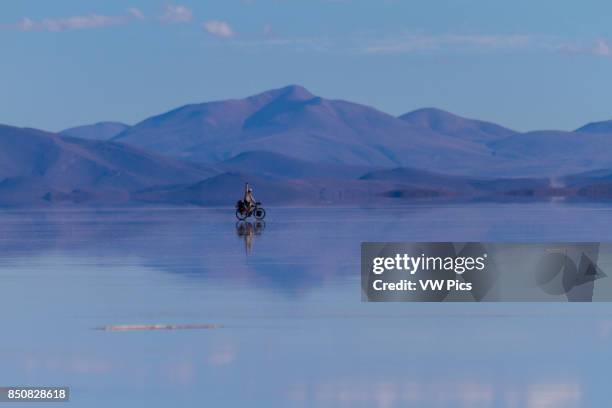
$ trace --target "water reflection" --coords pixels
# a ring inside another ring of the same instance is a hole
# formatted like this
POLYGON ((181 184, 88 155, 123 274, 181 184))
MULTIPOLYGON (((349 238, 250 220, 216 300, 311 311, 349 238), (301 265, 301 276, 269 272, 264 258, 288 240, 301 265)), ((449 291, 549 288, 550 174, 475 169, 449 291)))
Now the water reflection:
POLYGON ((237 235, 244 239, 245 252, 248 256, 252 253, 253 243, 254 237, 262 234, 265 228, 265 221, 257 221, 253 223, 249 221, 238 221, 235 226, 237 235))
POLYGON ((368 304, 360 302, 359 267, 360 241, 609 241, 612 237, 612 208, 541 205, 497 206, 424 206, 389 209, 278 209, 268 224, 249 222, 236 224, 230 209, 153 209, 0 211, 0 308, 5 311, 0 349, 0 377, 13 384, 70 384, 75 406, 93 408, 113 406, 193 406, 204 398, 212 406, 284 408, 369 407, 411 407, 564 408, 608 406, 609 363, 612 359, 612 318, 608 304, 368 304), (111 333, 91 328, 132 324, 183 327, 199 322, 223 325, 224 330, 131 330, 111 333))
POLYGON ((415 407, 434 407, 438 408, 453 407, 514 408, 575 408, 584 406, 584 391, 581 383, 573 379, 544 380, 535 378, 528 382, 520 381, 509 383, 497 383, 476 378, 452 379, 429 379, 425 380, 380 378, 345 378, 299 384, 290 389, 289 398, 303 403, 314 402, 316 406, 332 407, 339 406, 387 408, 404 406, 415 407))
POLYGON ((611 237, 610 209, 602 206, 579 206, 540 204, 525 205, 418 206, 392 209, 276 209, 274 222, 236 222, 233 213, 227 209, 157 209, 147 208, 34 211, 0 211, 0 266, 14 265, 50 256, 66 255, 71 263, 93 259, 97 265, 114 268, 123 268, 127 265, 138 265, 187 278, 233 284, 237 281, 252 289, 267 289, 290 297, 314 291, 333 282, 351 282, 359 268, 359 243, 365 241, 527 241, 608 242, 611 237))

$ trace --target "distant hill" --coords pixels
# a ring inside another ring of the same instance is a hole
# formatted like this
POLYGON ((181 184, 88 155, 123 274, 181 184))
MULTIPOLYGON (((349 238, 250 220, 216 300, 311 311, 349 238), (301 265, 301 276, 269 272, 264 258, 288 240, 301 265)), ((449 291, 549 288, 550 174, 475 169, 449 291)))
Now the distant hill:
POLYGON ((549 179, 527 178, 488 178, 484 177, 478 178, 448 175, 436 173, 410 168, 396 168, 387 170, 381 170, 368 173, 360 178, 362 180, 394 183, 400 186, 400 190, 414 189, 424 191, 428 189, 442 191, 454 195, 467 195, 480 196, 490 194, 514 194, 521 191, 541 191, 550 188, 551 184, 549 179))
POLYGON ((60 135, 93 140, 108 140, 118 135, 130 127, 128 125, 118 122, 100 122, 90 125, 86 125, 74 127, 61 131, 60 135))
POLYGON ((249 182, 255 187, 255 198, 262 201, 266 204, 312 204, 318 202, 318 195, 316 189, 308 183, 303 181, 292 181, 262 177, 231 172, 227 172, 190 185, 155 188, 149 189, 136 193, 133 197, 144 202, 161 202, 174 204, 213 205, 233 206, 237 200, 242 199, 242 195, 244 183, 249 182))
POLYGON ((418 128, 427 129, 450 136, 481 143, 488 142, 511 136, 517 134, 517 132, 493 123, 477 120, 464 118, 442 110, 434 108, 424 108, 403 115, 398 118, 418 128))
POLYGON ((358 179, 298 179, 267 175, 245 174, 238 172, 227 172, 193 184, 185 185, 154 187, 133 193, 133 200, 154 203, 231 206, 241 197, 244 183, 249 182, 254 188, 256 199, 261 200, 264 205, 381 205, 397 203, 397 199, 415 199, 420 200, 443 199, 447 200, 504 199, 511 197, 533 197, 550 195, 552 187, 548 179, 476 179, 438 174, 405 168, 370 172, 358 179))
POLYGON ((522 133, 503 139, 488 143, 488 145, 500 161, 496 167, 496 173, 515 176, 536 174, 551 177, 558 177, 570 174, 599 169, 612 168, 612 135, 599 133, 584 133, 547 130, 522 133))
POLYGON ((596 171, 591 171, 567 176, 559 180, 558 182, 565 187, 575 191, 575 195, 588 198, 600 200, 612 200, 612 169, 603 169, 596 171))
POLYGON ((612 121, 591 123, 573 132, 550 130, 519 132, 485 121, 464 118, 435 108, 426 108, 395 117, 370 107, 346 101, 321 98, 300 86, 292 85, 245 98, 188 105, 147 119, 131 127, 117 122, 105 122, 66 130, 60 135, 33 129, 0 126, 0 205, 39 202, 143 202, 206 205, 232 205, 241 195, 244 182, 252 182, 261 201, 274 204, 353 204, 376 203, 391 198, 425 198, 516 196, 577 196, 612 198, 612 121))
MULTIPOLYGON (((612 161, 606 153, 612 149, 612 136, 612 132, 601 133, 606 126, 600 125, 597 134, 585 131, 593 127, 588 125, 579 132, 543 131, 521 133, 490 122, 465 118, 434 108, 420 109, 397 118, 367 106, 340 100, 331 100, 316 96, 300 86, 293 85, 245 98, 188 105, 147 119, 117 135, 114 139, 146 149, 205 164, 215 165, 247 152, 267 152, 298 161, 285 165, 299 167, 298 162, 320 163, 367 168, 409 167, 438 173, 482 177, 550 177, 604 168, 612 168, 612 161), (584 134, 599 135, 588 139, 584 134)), ((285 169, 302 178, 306 172, 293 167, 285 169)), ((283 172, 283 165, 277 160, 274 172, 283 172)), ((227 169, 244 171, 243 167, 227 169)))
MULTIPOLYGON (((566 185, 557 188, 548 178, 502 178, 458 176, 405 167, 390 169, 378 169, 340 164, 310 162, 270 152, 246 152, 220 163, 213 169, 148 152, 115 141, 95 141, 57 135, 37 130, 0 126, 0 205, 71 203, 164 203, 180 205, 216 205, 231 206, 241 197, 244 183, 249 182, 255 187, 255 196, 266 205, 296 205, 363 204, 382 205, 398 199, 483 199, 501 197, 544 197, 561 194, 608 197, 612 195, 611 171, 590 172, 559 179, 557 183, 566 185)), ((514 136, 503 140, 507 144, 500 147, 511 151, 516 148, 511 141, 514 136)), ((534 137, 556 137, 547 133, 534 137)), ((533 154, 529 151, 516 154, 533 154)))
POLYGON ((470 179, 459 176, 446 175, 412 168, 400 167, 394 169, 374 171, 364 175, 359 179, 370 181, 384 181, 422 189, 433 188, 443 189, 447 191, 462 191, 465 193, 474 193, 475 189, 470 184, 470 179))
POLYGON ((153 185, 195 182, 213 176, 215 172, 201 166, 185 163, 116 142, 94 141, 64 137, 33 129, 25 129, 0 125, 0 202, 37 201, 48 192, 57 193, 68 193, 77 190, 125 192, 153 185))
POLYGON ((609 121, 592 122, 577 129, 576 132, 602 133, 612 134, 612 120, 607 120, 609 121))
MULTIPOLYGON (((233 206, 237 200, 242 198, 242 186, 248 181, 254 188, 255 198, 263 203, 264 207, 271 205, 357 205, 372 204, 377 205, 392 201, 389 193, 398 188, 403 187, 412 193, 423 190, 408 185, 404 186, 400 183, 356 180, 329 180, 286 179, 277 177, 247 175, 235 172, 227 172, 191 185, 154 188, 146 189, 133 194, 133 199, 143 202, 178 204, 188 204, 206 206, 233 206)), ((449 195, 431 186, 428 197, 440 197, 449 195)), ((422 197, 421 193, 412 196, 422 197)))
POLYGON ((303 179, 355 179, 364 174, 375 169, 371 167, 363 166, 357 166, 329 163, 317 163, 298 159, 272 152, 258 151, 248 151, 240 154, 232 158, 217 164, 215 168, 226 171, 244 174, 245 176, 251 174, 263 176, 263 175, 274 176, 282 178, 303 179))
POLYGON ((486 147, 464 139, 439 134, 428 129, 418 128, 405 121, 366 106, 339 100, 330 100, 315 96, 302 87, 289 86, 242 99, 188 105, 169 112, 146 119, 117 136, 115 140, 199 162, 214 164, 248 151, 266 151, 311 162, 336 163, 359 166, 393 167, 408 163, 416 167, 436 168, 442 171, 463 171, 467 164, 483 166, 495 163, 486 147))

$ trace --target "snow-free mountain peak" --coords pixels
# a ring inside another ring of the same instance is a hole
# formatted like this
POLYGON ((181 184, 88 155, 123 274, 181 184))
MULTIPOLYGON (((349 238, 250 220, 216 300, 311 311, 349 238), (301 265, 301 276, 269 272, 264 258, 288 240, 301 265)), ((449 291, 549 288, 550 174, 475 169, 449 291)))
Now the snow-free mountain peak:
POLYGON ((315 96, 303 87, 292 85, 244 98, 188 105, 150 118, 130 128, 115 138, 129 144, 207 164, 214 164, 248 151, 268 151, 313 162, 336 163, 361 166, 395 166, 403 164, 439 167, 440 172, 461 166, 467 157, 472 163, 490 160, 486 148, 465 140, 438 133, 426 128, 418 128, 398 118, 365 105, 315 96))

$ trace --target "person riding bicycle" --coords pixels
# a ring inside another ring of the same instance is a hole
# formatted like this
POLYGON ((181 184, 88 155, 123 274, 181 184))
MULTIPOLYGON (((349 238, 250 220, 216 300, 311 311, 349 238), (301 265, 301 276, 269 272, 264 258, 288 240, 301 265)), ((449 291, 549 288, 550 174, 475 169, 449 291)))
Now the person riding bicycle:
POLYGON ((248 210, 249 211, 250 211, 255 207, 256 203, 253 193, 253 189, 249 186, 248 182, 246 183, 245 184, 245 189, 243 201, 248 210))
POLYGON ((235 214, 237 219, 240 221, 243 221, 249 217, 254 216, 258 221, 262 221, 265 217, 266 213, 265 209, 261 207, 261 203, 256 201, 253 194, 253 190, 248 183, 245 182, 244 195, 242 200, 238 200, 235 206, 236 210, 235 214))

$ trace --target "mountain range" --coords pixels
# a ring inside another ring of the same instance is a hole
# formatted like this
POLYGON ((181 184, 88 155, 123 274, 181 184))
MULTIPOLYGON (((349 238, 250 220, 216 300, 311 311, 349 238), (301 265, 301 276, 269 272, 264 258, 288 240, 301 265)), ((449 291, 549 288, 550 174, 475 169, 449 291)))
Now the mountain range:
POLYGON ((216 163, 248 151, 268 151, 307 161, 362 166, 394 166, 409 164, 418 167, 431 166, 433 161, 443 170, 463 170, 466 159, 490 165, 495 161, 478 145, 470 141, 445 135, 414 126, 407 122, 369 107, 344 101, 323 99, 298 86, 290 86, 243 99, 188 105, 147 119, 118 134, 113 139, 149 150, 165 153, 188 160, 208 164, 216 163))
POLYGON ((289 86, 241 99, 187 105, 147 119, 114 136, 114 140, 188 160, 211 165, 248 151, 268 151, 311 162, 380 167, 410 167, 442 173, 476 176, 490 175, 495 177, 522 176, 548 177, 612 167, 612 157, 606 153, 612 148, 612 122, 592 123, 573 132, 547 130, 522 133, 489 122, 463 118, 435 108, 422 109, 396 117, 367 106, 341 100, 332 100, 315 96, 301 86, 289 86))
POLYGON ((86 196, 93 198, 100 195, 107 200, 111 198, 126 201, 129 197, 129 192, 155 185, 175 183, 179 180, 184 183, 195 182, 218 173, 201 165, 185 162, 112 141, 100 141, 66 137, 34 129, 25 129, 0 125, 0 204, 18 204, 34 202, 55 197, 67 197, 71 195, 86 196))
POLYGON ((246 98, 186 105, 146 119, 132 126, 117 122, 105 122, 74 127, 57 133, 0 125, 0 205, 67 202, 161 202, 204 205, 232 204, 241 193, 242 183, 250 181, 264 202, 297 204, 381 202, 398 198, 517 197, 543 197, 552 195, 602 197, 612 196, 612 121, 590 123, 574 131, 551 130, 520 132, 486 121, 465 118, 434 108, 425 108, 396 117, 367 106, 346 101, 321 98, 294 84, 246 98))

